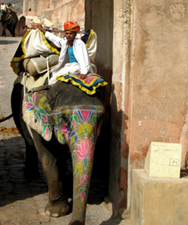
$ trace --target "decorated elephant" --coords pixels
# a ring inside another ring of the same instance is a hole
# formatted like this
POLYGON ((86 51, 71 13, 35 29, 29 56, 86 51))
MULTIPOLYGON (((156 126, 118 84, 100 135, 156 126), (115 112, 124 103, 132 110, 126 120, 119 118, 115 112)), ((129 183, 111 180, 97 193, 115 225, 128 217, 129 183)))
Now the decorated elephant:
POLYGON ((57 81, 53 86, 46 85, 33 89, 29 92, 23 95, 23 87, 20 83, 15 85, 12 94, 12 109, 15 122, 26 142, 26 175, 37 175, 37 157, 36 150, 44 172, 48 186, 49 192, 49 201, 45 208, 46 214, 54 217, 58 217, 62 215, 66 215, 69 210, 68 198, 66 194, 67 184, 65 177, 66 170, 65 166, 65 159, 58 157, 69 148, 72 157, 73 175, 73 207, 72 220, 69 224, 85 224, 86 207, 89 188, 95 148, 97 137, 100 133, 100 129, 105 111, 104 103, 105 87, 98 87, 95 94, 89 95, 82 91, 71 83, 57 81))
POLYGON ((6 31, 4 30, 8 29, 12 36, 15 37, 15 29, 18 21, 18 17, 17 17, 16 13, 10 13, 4 10, 0 10, 0 21, 2 24, 2 36, 6 36, 6 31))

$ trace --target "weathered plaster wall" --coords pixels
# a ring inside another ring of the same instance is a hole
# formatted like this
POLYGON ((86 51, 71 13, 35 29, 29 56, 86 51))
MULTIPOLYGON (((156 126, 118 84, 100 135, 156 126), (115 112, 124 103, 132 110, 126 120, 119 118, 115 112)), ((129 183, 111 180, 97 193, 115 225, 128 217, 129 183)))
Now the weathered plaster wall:
POLYGON ((155 141, 179 143, 182 135, 181 140, 182 144, 186 136, 186 128, 184 135, 182 132, 183 125, 186 124, 187 119, 188 75, 188 66, 187 62, 188 52, 188 2, 185 0, 158 0, 154 1, 144 0, 142 2, 135 0, 133 2, 133 20, 134 24, 133 29, 132 49, 131 58, 131 76, 130 91, 131 95, 130 102, 131 111, 130 116, 130 140, 129 144, 130 154, 130 163, 133 168, 142 168, 144 163, 144 159, 151 141, 155 141))
POLYGON ((125 207, 130 208, 130 190, 131 180, 130 178, 131 168, 143 168, 145 157, 151 141, 182 143, 183 147, 183 158, 188 148, 188 129, 187 114, 188 80, 187 76, 188 68, 187 60, 188 52, 188 2, 185 0, 142 0, 144 1, 134 0, 130 1, 126 0, 114 0, 113 55, 112 97, 111 113, 112 135, 111 143, 110 184, 110 195, 115 201, 116 206, 125 207))

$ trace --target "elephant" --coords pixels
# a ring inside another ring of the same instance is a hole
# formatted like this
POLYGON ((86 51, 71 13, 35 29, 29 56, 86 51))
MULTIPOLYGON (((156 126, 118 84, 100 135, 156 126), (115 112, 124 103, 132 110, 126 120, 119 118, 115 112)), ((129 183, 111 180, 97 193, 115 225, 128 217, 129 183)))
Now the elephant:
POLYGON ((2 36, 6 36, 6 31, 4 30, 8 29, 12 36, 13 37, 15 37, 15 29, 18 21, 18 17, 17 17, 16 13, 10 13, 4 10, 0 10, 0 22, 2 22, 2 36))
POLYGON ((72 158, 73 182, 73 195, 72 218, 70 224, 75 225, 81 225, 85 224, 86 208, 88 193, 90 182, 95 149, 97 138, 99 134, 105 111, 105 87, 99 87, 94 95, 89 95, 70 83, 66 83, 59 81, 50 86, 45 85, 32 90, 24 95, 24 87, 20 84, 16 84, 13 89, 11 99, 13 117, 16 124, 26 143, 26 161, 25 174, 29 176, 31 175, 38 176, 37 154, 41 163, 48 186, 49 196, 49 200, 45 208, 46 214, 53 217, 57 217, 68 214, 70 207, 68 203, 67 188, 65 161, 65 156, 69 150, 72 158), (63 157, 59 158, 62 153, 63 157))

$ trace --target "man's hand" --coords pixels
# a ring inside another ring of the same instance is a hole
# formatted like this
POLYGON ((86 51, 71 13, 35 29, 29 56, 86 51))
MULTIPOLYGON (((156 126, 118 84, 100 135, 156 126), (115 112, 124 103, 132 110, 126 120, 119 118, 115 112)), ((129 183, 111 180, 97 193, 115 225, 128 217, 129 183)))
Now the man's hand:
POLYGON ((87 76, 83 74, 79 74, 78 77, 81 79, 85 79, 87 76))
POLYGON ((36 24, 36 26, 35 27, 42 31, 44 34, 46 31, 42 26, 41 24, 40 24, 36 24))

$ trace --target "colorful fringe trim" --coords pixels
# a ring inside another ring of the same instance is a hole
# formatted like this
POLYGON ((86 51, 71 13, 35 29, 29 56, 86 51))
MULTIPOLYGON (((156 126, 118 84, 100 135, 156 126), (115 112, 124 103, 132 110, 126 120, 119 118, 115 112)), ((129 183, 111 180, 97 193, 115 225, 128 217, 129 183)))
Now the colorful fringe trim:
POLYGON ((88 95, 92 95, 96 93, 96 89, 100 86, 106 86, 108 84, 103 78, 98 75, 99 76, 94 75, 89 76, 83 80, 78 78, 77 76, 73 75, 63 75, 65 76, 60 76, 56 77, 56 79, 67 83, 70 81, 73 85, 78 87, 83 91, 87 93, 88 95))

